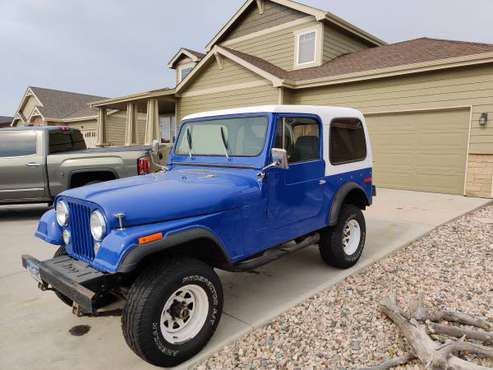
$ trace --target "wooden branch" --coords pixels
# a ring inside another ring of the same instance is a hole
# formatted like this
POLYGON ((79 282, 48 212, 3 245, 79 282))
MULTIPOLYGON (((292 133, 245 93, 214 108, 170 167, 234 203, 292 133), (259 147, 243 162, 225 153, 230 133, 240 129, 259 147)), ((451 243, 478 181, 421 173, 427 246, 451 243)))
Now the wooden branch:
POLYGON ((404 365, 413 360, 417 357, 411 354, 408 354, 403 356, 391 359, 385 361, 381 364, 373 367, 358 369, 361 370, 386 370, 391 369, 398 366, 404 365))
POLYGON ((414 350, 417 358, 424 364, 428 364, 433 357, 438 345, 428 336, 424 326, 418 323, 417 325, 413 325, 401 314, 401 310, 390 297, 382 302, 381 306, 382 312, 390 318, 398 327, 414 350))
MULTIPOLYGON (((434 368, 458 370, 493 370, 461 359, 455 355, 461 352, 467 352, 479 354, 493 358, 493 349, 467 342, 461 341, 450 342, 444 345, 440 345, 432 340, 427 334, 425 325, 413 319, 407 320, 400 309, 397 305, 394 296, 383 301, 381 305, 382 312, 388 316, 398 327, 414 350, 417 358, 428 368, 434 368)), ((440 317, 454 318, 454 321, 459 318, 461 323, 464 321, 477 323, 481 323, 476 319, 464 314, 456 315, 450 315, 449 311, 447 314, 440 317)), ((426 316, 431 317, 428 312, 426 316)), ((413 311, 418 312, 419 308, 413 311)))
POLYGON ((470 315, 459 312, 447 311, 430 312, 428 311, 426 315, 425 319, 430 321, 437 322, 445 321, 459 323, 465 325, 476 327, 488 331, 492 329, 490 323, 484 320, 470 316, 470 315))
POLYGON ((445 335, 451 337, 460 338, 465 337, 469 339, 477 340, 486 344, 493 344, 493 334, 479 329, 461 328, 454 326, 441 324, 430 322, 428 325, 432 334, 445 335))

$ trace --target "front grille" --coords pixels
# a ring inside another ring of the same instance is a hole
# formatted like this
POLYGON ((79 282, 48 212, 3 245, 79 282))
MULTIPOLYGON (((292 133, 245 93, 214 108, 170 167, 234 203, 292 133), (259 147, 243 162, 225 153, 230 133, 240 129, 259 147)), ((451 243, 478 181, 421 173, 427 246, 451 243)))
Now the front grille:
POLYGON ((69 200, 67 202, 69 209, 69 226, 71 233, 71 248, 74 255, 88 262, 92 261, 95 257, 94 252, 94 240, 92 237, 90 230, 90 222, 91 208, 83 204, 69 200))

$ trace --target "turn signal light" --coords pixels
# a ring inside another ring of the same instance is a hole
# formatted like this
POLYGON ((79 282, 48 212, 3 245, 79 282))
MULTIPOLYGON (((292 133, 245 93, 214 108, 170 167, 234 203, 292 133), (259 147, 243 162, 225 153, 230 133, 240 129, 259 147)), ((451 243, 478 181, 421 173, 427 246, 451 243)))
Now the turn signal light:
POLYGON ((157 234, 152 234, 138 239, 139 245, 149 244, 149 243, 163 239, 163 237, 162 233, 155 233, 157 234))

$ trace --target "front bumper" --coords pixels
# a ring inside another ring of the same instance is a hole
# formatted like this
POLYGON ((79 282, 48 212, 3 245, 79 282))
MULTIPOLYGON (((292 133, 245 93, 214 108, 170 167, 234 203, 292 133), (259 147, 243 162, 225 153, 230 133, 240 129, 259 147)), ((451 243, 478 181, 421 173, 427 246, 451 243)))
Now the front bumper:
POLYGON ((40 261, 33 257, 28 255, 22 255, 22 261, 23 267, 27 269, 39 283, 40 289, 45 290, 51 289, 59 292, 67 297, 77 304, 84 313, 94 314, 105 300, 105 298, 110 291, 118 286, 122 278, 120 274, 109 274, 100 272, 83 262, 74 259, 69 256, 61 256, 45 261, 40 261))

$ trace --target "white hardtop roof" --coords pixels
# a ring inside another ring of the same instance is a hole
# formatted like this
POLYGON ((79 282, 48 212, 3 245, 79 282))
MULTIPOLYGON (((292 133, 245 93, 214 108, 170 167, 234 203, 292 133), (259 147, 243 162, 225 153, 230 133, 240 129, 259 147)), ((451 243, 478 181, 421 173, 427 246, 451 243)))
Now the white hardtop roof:
POLYGON ((297 113, 314 114, 327 117, 328 116, 341 118, 345 117, 349 118, 353 117, 363 119, 363 116, 361 112, 355 109, 351 108, 327 106, 305 105, 266 105, 262 106, 258 106, 211 111, 193 114, 187 116, 183 118, 184 120, 227 115, 251 113, 297 113))

